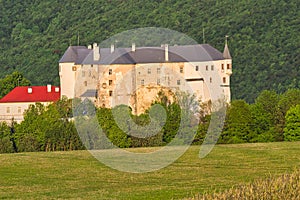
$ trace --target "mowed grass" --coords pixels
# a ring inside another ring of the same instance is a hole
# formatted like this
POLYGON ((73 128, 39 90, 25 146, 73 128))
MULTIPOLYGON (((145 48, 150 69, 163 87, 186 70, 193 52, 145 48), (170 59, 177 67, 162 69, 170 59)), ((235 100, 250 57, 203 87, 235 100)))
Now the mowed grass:
MULTIPOLYGON (((206 157, 202 159, 198 157, 200 146, 193 146, 181 157, 176 162, 165 168, 154 172, 135 174, 117 171, 102 164, 91 156, 88 151, 54 152, 20 153, 14 154, 0 154, 0 199, 64 199, 68 198, 79 199, 178 199, 195 196, 199 193, 211 193, 228 189, 235 185, 245 184, 271 175, 278 176, 284 173, 289 173, 296 169, 300 169, 300 142, 284 142, 280 143, 268 143, 225 145, 216 145, 212 152, 206 157)), ((133 151, 149 151, 149 149, 136 149, 133 151)))

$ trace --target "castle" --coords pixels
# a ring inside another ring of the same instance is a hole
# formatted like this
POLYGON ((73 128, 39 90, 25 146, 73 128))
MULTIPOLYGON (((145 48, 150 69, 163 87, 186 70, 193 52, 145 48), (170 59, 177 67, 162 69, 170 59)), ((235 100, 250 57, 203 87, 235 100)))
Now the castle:
POLYGON ((218 93, 218 98, 225 98, 226 102, 230 102, 230 77, 232 73, 232 59, 230 55, 229 49, 226 41, 223 53, 222 53, 208 44, 204 44, 177 46, 170 46, 166 44, 156 47, 138 47, 134 44, 129 48, 117 48, 113 45, 109 48, 101 48, 95 43, 87 47, 83 46, 70 46, 59 61, 59 72, 61 88, 61 96, 65 96, 69 98, 79 97, 88 98, 94 102, 98 107, 112 107, 119 104, 125 104, 130 106, 135 114, 139 114, 145 111, 151 104, 160 90, 170 95, 178 90, 192 92, 202 102, 206 102, 212 99, 212 96, 218 93))

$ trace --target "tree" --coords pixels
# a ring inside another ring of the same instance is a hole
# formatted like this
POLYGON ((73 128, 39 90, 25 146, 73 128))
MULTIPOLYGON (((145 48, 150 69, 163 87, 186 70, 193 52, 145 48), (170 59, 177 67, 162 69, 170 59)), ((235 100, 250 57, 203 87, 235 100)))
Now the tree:
POLYGON ((243 100, 233 100, 227 110, 225 122, 223 131, 220 138, 219 143, 239 143, 248 142, 250 138, 248 137, 252 134, 251 127, 252 121, 250 109, 249 105, 243 100))
POLYGON ((11 135, 11 129, 7 124, 6 122, 0 122, 0 153, 10 153, 15 152, 13 145, 13 143, 11 135))
POLYGON ((0 79, 0 98, 4 97, 7 94, 13 89, 17 86, 27 86, 31 84, 30 81, 23 76, 21 72, 16 71, 11 74, 4 77, 6 78, 0 79))
POLYGON ((286 117, 286 124, 284 130, 284 140, 287 141, 299 141, 300 139, 300 104, 296 106, 290 108, 287 113, 285 119, 286 117))
POLYGON ((298 89, 290 89, 288 90, 280 96, 280 99, 278 103, 278 113, 276 118, 277 122, 277 127, 278 133, 279 131, 282 136, 284 130, 283 130, 285 126, 285 119, 287 111, 292 107, 298 105, 296 104, 300 104, 300 90, 298 89))

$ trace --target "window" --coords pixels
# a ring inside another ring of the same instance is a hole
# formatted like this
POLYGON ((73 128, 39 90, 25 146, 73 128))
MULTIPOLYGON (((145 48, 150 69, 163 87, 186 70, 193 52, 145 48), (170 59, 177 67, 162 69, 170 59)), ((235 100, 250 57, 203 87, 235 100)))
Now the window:
POLYGON ((231 68, 230 64, 227 64, 227 69, 231 69, 231 68))
POLYGON ((82 71, 82 77, 85 77, 85 71, 82 71))
POLYGON ((6 109, 6 113, 10 113, 10 107, 7 107, 6 109))
POLYGON ((157 85, 160 85, 160 79, 157 79, 157 85))
POLYGON ((114 81, 110 80, 109 81, 109 85, 112 85, 112 82, 114 81))
POLYGON ((89 77, 91 77, 91 70, 89 70, 89 77))
POLYGON ((72 69, 72 71, 76 71, 77 70, 76 66, 73 66, 72 69))
POLYGON ((157 74, 160 74, 161 72, 161 68, 157 68, 157 74))
POLYGON ((181 65, 180 69, 180 73, 183 73, 183 67, 181 65))
POLYGON ((21 111, 21 107, 18 107, 18 112, 20 115, 21 111))
POLYGON ((84 81, 84 86, 87 86, 87 81, 84 81))
POLYGON ((199 66, 196 66, 195 69, 197 71, 199 71, 199 66))
POLYGON ((226 77, 223 77, 223 82, 225 85, 226 81, 226 77))
POLYGON ((151 70, 152 69, 148 68, 148 74, 151 74, 151 70))
POLYGON ((224 64, 221 64, 221 69, 223 72, 224 68, 224 64))
POLYGON ((206 65, 206 71, 208 71, 208 65, 206 65))
POLYGON ((214 68, 214 65, 211 65, 211 69, 213 72, 214 68))
POLYGON ((112 69, 109 69, 109 75, 113 74, 112 73, 112 69))
POLYGON ((141 85, 144 85, 144 79, 141 80, 141 85))
POLYGON ((91 67, 93 67, 93 64, 91 64, 91 67))
POLYGON ((210 83, 212 83, 212 78, 210 76, 210 83))
POLYGON ((180 85, 180 80, 177 80, 177 85, 180 85))
POLYGON ((114 92, 110 90, 109 93, 110 98, 111 97, 113 93, 114 92))

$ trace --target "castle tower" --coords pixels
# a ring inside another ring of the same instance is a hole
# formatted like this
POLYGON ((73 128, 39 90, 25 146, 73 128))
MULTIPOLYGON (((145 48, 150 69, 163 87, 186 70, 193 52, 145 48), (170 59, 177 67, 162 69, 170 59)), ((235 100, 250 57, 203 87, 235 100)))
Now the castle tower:
POLYGON ((221 70, 226 73, 225 74, 222 78, 223 79, 222 82, 223 83, 222 87, 224 87, 224 94, 227 102, 229 103, 231 100, 230 83, 230 77, 232 73, 232 57, 231 57, 228 45, 228 37, 230 37, 226 35, 225 38, 225 44, 223 54, 224 59, 224 63, 222 63, 221 70))

